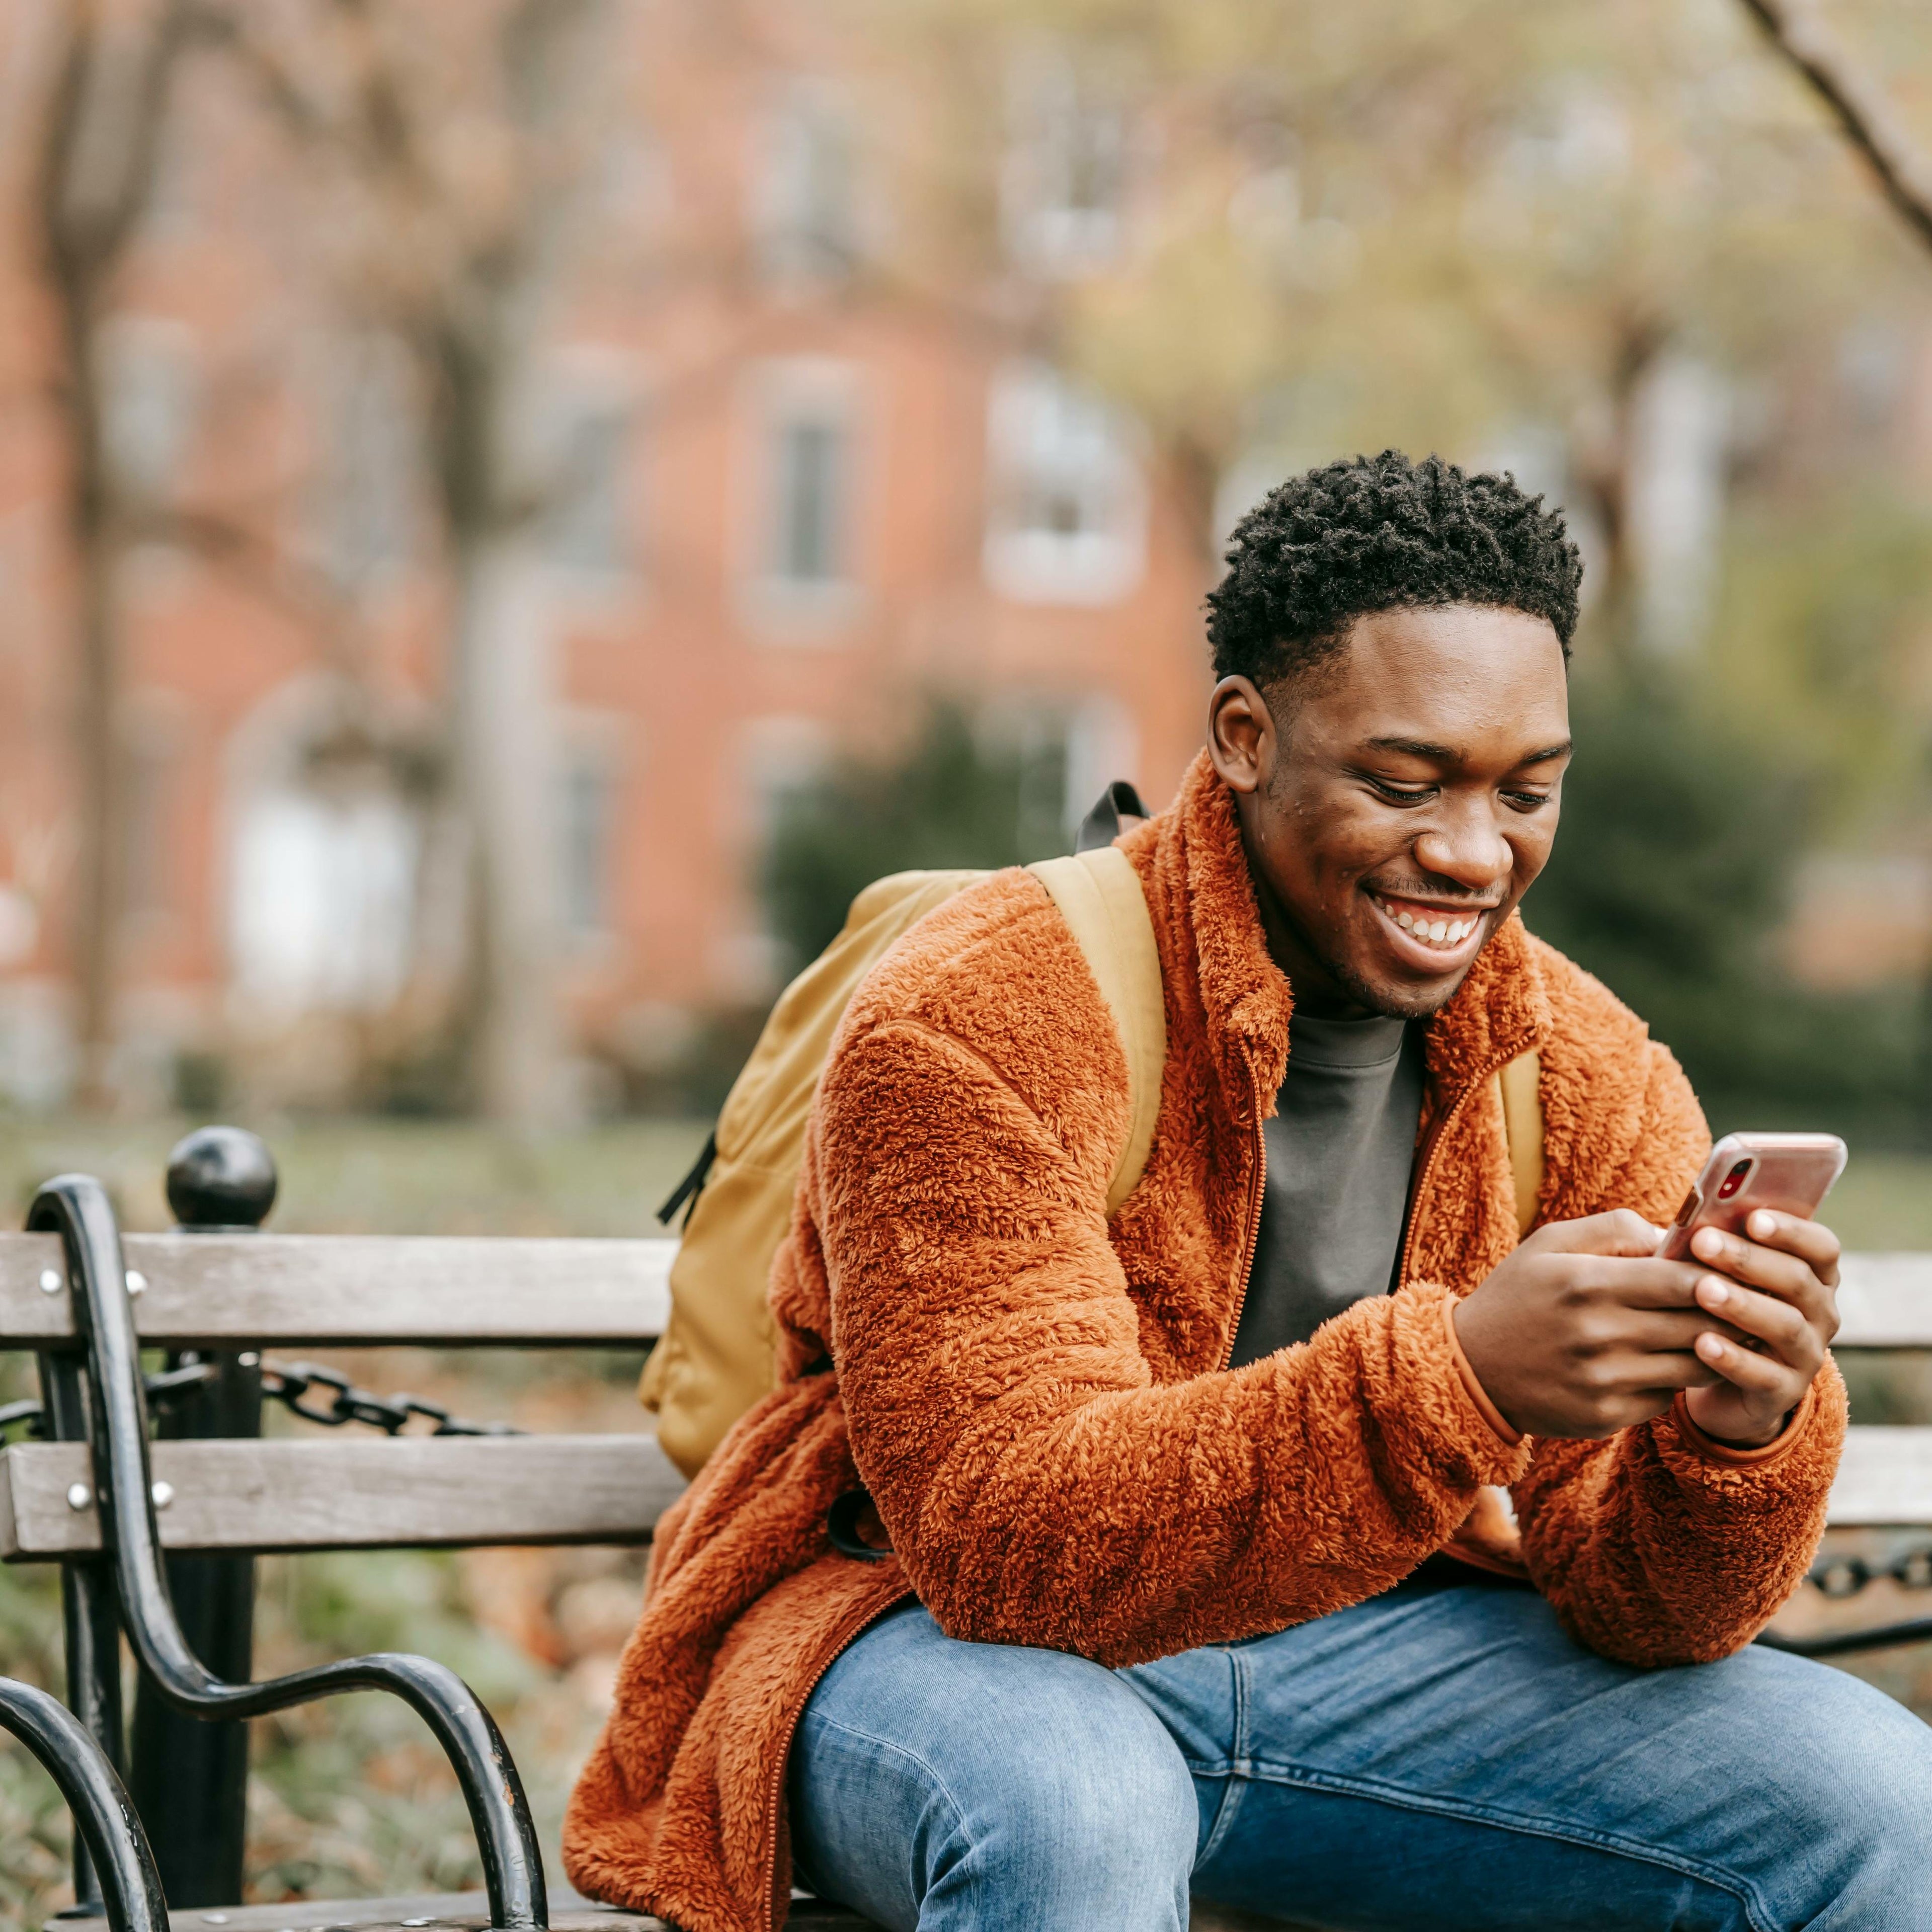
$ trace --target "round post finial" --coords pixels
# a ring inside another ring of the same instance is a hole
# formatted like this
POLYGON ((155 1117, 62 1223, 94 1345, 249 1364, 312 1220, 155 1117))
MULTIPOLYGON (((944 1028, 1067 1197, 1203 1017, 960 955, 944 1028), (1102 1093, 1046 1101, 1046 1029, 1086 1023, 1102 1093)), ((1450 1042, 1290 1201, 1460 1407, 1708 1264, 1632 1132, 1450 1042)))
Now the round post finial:
POLYGON ((166 1180, 166 1197, 179 1224, 184 1228, 254 1228, 266 1219, 276 1200, 278 1179, 274 1162, 262 1140, 253 1133, 236 1127, 217 1125, 197 1130, 178 1142, 170 1154, 166 1180))

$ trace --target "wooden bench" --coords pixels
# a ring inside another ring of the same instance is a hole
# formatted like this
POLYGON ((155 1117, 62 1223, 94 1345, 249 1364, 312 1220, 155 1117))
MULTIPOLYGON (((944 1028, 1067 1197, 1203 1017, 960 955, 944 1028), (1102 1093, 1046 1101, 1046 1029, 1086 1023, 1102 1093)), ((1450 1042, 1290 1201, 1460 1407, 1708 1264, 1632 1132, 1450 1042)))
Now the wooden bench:
MULTIPOLYGON (((182 1144, 170 1171, 170 1196, 184 1226, 173 1234, 118 1235, 98 1185, 70 1176, 42 1192, 26 1233, 0 1235, 0 1348, 37 1353, 52 1440, 17 1441, 0 1454, 0 1560, 64 1565, 70 1703, 116 1766, 128 1770, 181 1927, 246 1932, 326 1926, 488 1925, 486 1896, 244 1908, 224 1902, 239 1897, 246 1726, 187 1714, 178 1707, 202 1664, 205 1696, 239 1718, 368 1681, 308 1672, 291 1694, 250 1703, 248 1621, 255 1553, 412 1546, 643 1543, 683 1482, 649 1435, 258 1437, 263 1351, 398 1345, 643 1349, 663 1330, 674 1241, 288 1237, 255 1232, 273 1202, 274 1170, 253 1137, 212 1129, 182 1144), (140 1348, 166 1350, 175 1377, 202 1377, 150 1445, 138 1409, 140 1348), (120 1709, 117 1622, 145 1666, 130 1751, 120 1709), (175 1608, 160 1605, 142 1562, 166 1576, 175 1608), (156 1688, 172 1671, 173 1704, 156 1688)), ((1932 1428, 1855 1428, 1831 1506, 1834 1526, 1932 1526, 1932 1428)), ((1932 1256, 1853 1256, 1846 1263, 1840 1348, 1932 1348, 1932 1256)), ((502 1922, 533 1924, 530 1874, 508 1869, 535 1856, 526 1817, 487 1819, 471 1798, 480 1838, 526 1836, 526 1846, 484 1846, 502 1922)), ((553 1926, 644 1928, 656 1922, 553 1895, 553 1926)), ((850 1912, 812 1902, 794 1912, 800 1927, 863 1926, 850 1912)), ((427 1715, 442 1690, 400 1685, 427 1715)), ((98 1897, 86 1855, 76 1858, 80 1895, 98 1897)), ((1931 1622, 1891 1628, 1890 1637, 1932 1634, 1931 1622)), ((1791 1646, 1828 1654, 1832 1640, 1791 1646)))

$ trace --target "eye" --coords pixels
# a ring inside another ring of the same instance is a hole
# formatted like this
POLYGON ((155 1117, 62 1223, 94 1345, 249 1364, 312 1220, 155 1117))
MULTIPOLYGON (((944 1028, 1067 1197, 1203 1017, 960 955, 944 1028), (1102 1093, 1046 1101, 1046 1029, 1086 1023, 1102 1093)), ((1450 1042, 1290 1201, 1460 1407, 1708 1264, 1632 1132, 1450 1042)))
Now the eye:
POLYGON ((1426 802, 1436 795, 1438 788, 1430 784, 1403 785, 1367 775, 1367 782, 1375 791, 1387 801, 1402 806, 1412 806, 1426 802))
POLYGON ((1526 812, 1533 811, 1550 802, 1553 794, 1550 793, 1514 788, 1504 790, 1501 795, 1520 811, 1526 812))

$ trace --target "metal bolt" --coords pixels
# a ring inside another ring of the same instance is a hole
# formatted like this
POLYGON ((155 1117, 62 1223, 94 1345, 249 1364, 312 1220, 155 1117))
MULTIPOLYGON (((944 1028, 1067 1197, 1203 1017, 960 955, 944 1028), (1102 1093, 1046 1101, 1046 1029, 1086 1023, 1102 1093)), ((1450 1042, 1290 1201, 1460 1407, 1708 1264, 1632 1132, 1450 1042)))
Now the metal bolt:
POLYGON ((67 1500, 70 1510, 81 1511, 88 1508, 92 1502, 92 1492, 88 1485, 81 1482, 76 1482, 70 1486, 66 1493, 67 1500))
MULTIPOLYGON (((151 1494, 154 1506, 157 1510, 166 1510, 174 1499, 175 1492, 172 1486, 165 1480, 156 1480, 152 1486, 151 1494)), ((220 1920, 210 1920, 206 1922, 226 1922, 220 1920)))
POLYGON ((247 1351, 241 1353, 237 1358, 238 1366, 246 1369, 252 1369, 259 1366, 261 1358, 259 1352, 254 1351, 247 1351))
POLYGON ((64 1285, 63 1276, 59 1271, 50 1268, 42 1270, 39 1277, 39 1286, 44 1293, 51 1294, 60 1292, 64 1285))
POLYGON ((136 1296, 145 1292, 148 1285, 145 1275, 137 1270, 128 1270, 125 1277, 127 1292, 131 1296, 136 1296))

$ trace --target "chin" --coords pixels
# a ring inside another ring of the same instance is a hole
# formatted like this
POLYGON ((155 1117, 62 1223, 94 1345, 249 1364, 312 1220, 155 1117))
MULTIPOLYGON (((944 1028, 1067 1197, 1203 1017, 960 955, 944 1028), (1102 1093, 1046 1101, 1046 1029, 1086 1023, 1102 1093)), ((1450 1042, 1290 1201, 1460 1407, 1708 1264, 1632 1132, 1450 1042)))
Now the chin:
POLYGON ((1446 977, 1417 983, 1372 976, 1350 964, 1334 962, 1328 970, 1358 1004, 1382 1017, 1406 1020, 1425 1020, 1431 1018, 1450 1000, 1468 975, 1467 967, 1446 977))

